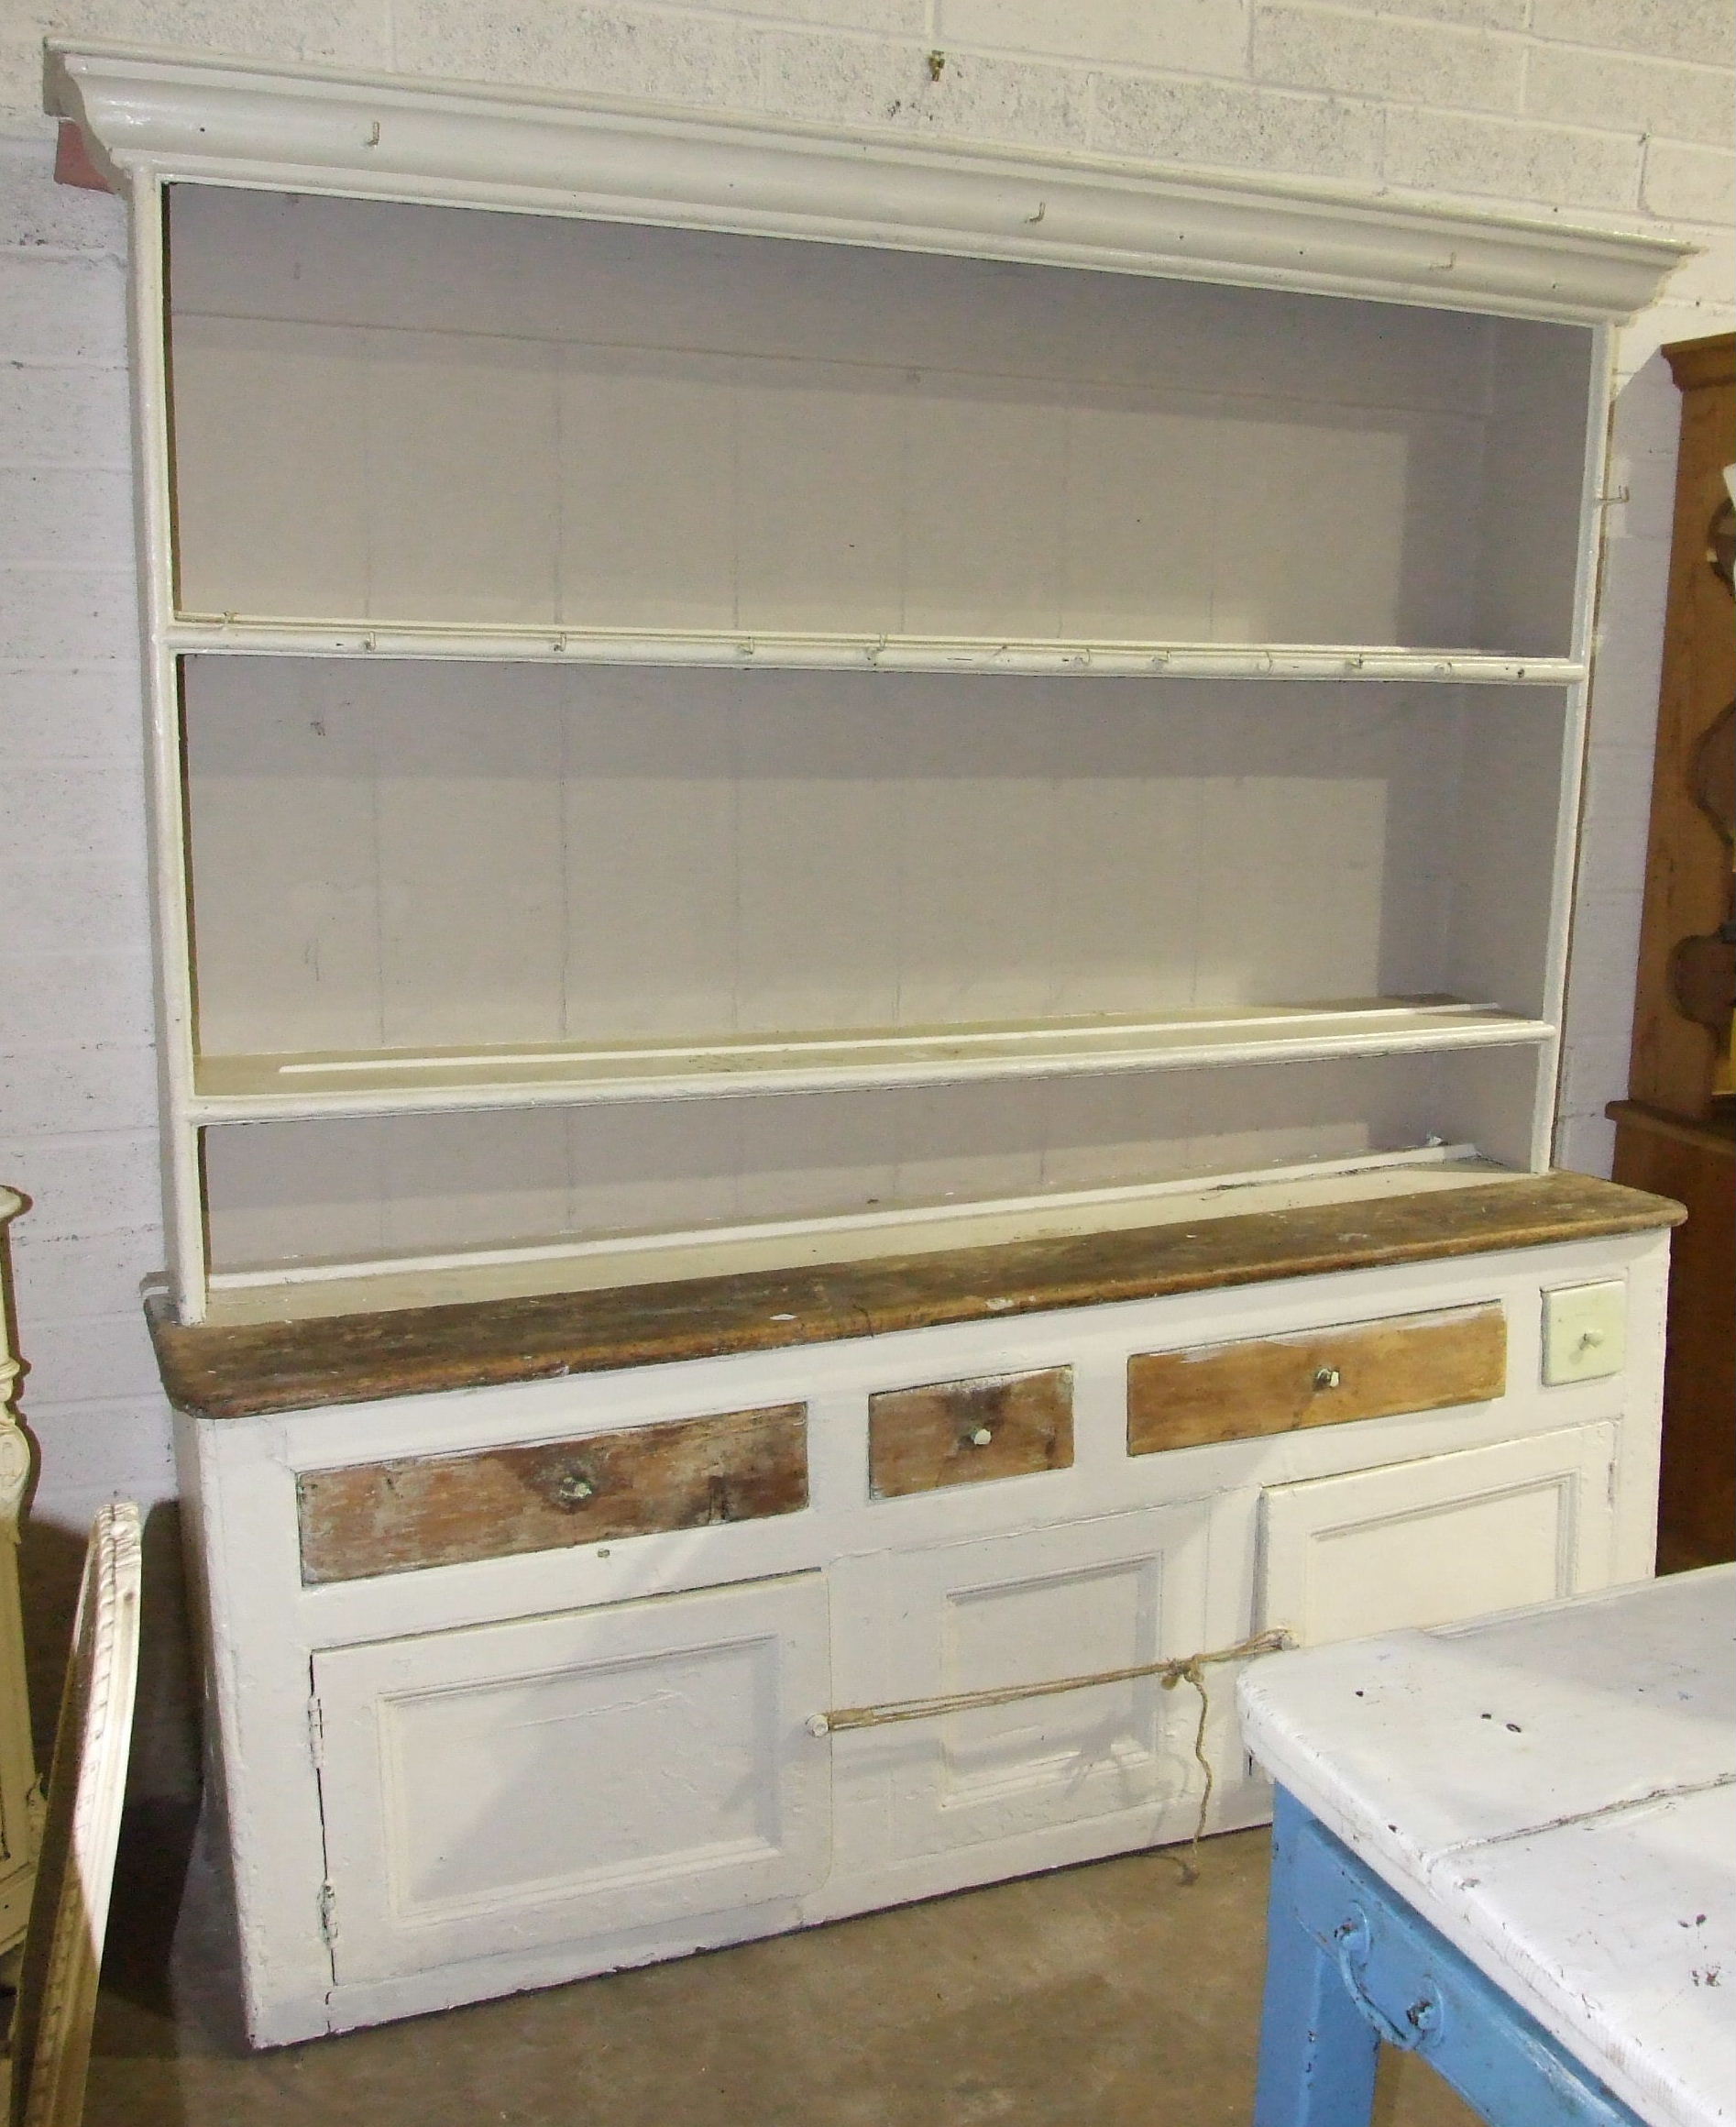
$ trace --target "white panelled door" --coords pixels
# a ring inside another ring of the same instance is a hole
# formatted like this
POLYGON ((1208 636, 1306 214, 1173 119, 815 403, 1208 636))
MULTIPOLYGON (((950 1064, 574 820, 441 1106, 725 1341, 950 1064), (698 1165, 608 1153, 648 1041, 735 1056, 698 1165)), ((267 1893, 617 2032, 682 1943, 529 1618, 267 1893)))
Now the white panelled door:
POLYGON ((1603 1423, 1477 1447, 1465 1451, 1269 1487, 1262 1496, 1263 1627, 1285 1627, 1305 1646, 1411 1626, 1430 1626, 1600 1588, 1611 1578, 1614 1516, 1611 1496, 1618 1428, 1603 1423))
POLYGON ((335 1979, 342 1985, 798 1895, 819 1885, 830 1868, 830 1747, 804 1725, 828 1703, 827 1602, 822 1576, 812 1574, 337 1649, 314 1656, 313 1677, 323 1734, 322 1785, 335 1979))
MULTIPOLYGON (((1057 1680, 1192 1654, 1205 1646, 1208 1503, 1188 1502, 907 1553, 885 1577, 879 1650, 886 1671, 912 1697, 1057 1680)), ((836 1766, 841 1800, 878 1782, 884 1788, 895 1853, 906 1857, 1054 1829, 1174 1801, 1194 1772, 1191 1746, 1199 1706, 1191 1692, 1166 1691, 1153 1676, 840 1736, 836 1766)))

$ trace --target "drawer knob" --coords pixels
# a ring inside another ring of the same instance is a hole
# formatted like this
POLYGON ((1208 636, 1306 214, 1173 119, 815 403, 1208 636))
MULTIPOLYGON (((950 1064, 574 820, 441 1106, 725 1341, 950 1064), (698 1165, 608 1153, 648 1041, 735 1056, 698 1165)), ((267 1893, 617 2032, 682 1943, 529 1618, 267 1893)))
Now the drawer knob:
POLYGON ((1324 1391, 1339 1387, 1341 1378, 1339 1369, 1330 1366, 1321 1366, 1315 1372, 1313 1377, 1313 1386, 1316 1391, 1324 1391))
POLYGON ((976 1448, 985 1448, 992 1443, 994 1436, 991 1427, 983 1424, 972 1429, 967 1436, 968 1444, 976 1448))
POLYGON ((595 1482, 582 1471, 569 1470, 561 1475, 553 1488, 556 1503, 565 1506, 577 1506, 594 1497, 597 1488, 595 1482))

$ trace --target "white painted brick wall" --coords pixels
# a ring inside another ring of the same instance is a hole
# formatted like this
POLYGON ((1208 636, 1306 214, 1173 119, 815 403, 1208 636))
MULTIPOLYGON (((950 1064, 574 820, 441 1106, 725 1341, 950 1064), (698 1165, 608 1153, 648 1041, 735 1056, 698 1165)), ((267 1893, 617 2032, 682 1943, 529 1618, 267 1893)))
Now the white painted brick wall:
POLYGON ((1610 513, 1584 862, 1575 940, 1561 1158, 1607 1168, 1605 1101, 1624 1090, 1678 401, 1655 348, 1732 322, 1731 97, 1736 16, 1727 0, 38 0, 1 3, 0 229, 0 766, 7 837, 0 851, 0 1175, 38 1200, 15 1229, 27 1407, 45 1450, 38 1514, 72 1525, 115 1489, 157 1501, 171 1493, 165 1416, 137 1326, 137 1286, 161 1259, 152 1072, 139 703, 127 525, 122 215, 114 200, 50 184, 51 129, 40 116, 40 39, 46 32, 446 76, 629 93, 674 102, 1333 180, 1670 229, 1707 248, 1622 341, 1612 484, 1630 492, 1610 513))

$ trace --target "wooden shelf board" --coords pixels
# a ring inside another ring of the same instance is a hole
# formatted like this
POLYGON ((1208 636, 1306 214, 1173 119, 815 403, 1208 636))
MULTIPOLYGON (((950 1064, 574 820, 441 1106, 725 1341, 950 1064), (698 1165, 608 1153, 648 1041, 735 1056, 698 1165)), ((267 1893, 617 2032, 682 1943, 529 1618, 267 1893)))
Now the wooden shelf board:
POLYGON ((1585 678, 1585 665, 1569 657, 1525 656, 1468 648, 1391 645, 937 637, 895 634, 729 631, 643 631, 542 623, 517 625, 397 623, 350 619, 274 619, 231 615, 181 615, 163 630, 168 646, 183 653, 565 662, 737 668, 885 670, 942 673, 987 672, 1141 677, 1253 677, 1561 686, 1585 678))
POLYGON ((176 1407, 201 1417, 222 1418, 785 1348, 927 1327, 1535 1246, 1673 1226, 1683 1216, 1676 1203, 1588 1177, 1559 1173, 1368 1201, 1365 1198, 1100 1232, 841 1264, 244 1326, 180 1327, 155 1304, 150 1319, 166 1390, 176 1407))
POLYGON ((1550 1039, 1553 1026, 1460 999, 1362 999, 1332 1006, 1281 1006, 1082 1018, 604 1044, 210 1056, 198 1063, 190 1116, 198 1124, 416 1112, 711 1097, 728 1094, 789 1093, 1225 1065, 1233 1064, 1521 1045, 1550 1039))

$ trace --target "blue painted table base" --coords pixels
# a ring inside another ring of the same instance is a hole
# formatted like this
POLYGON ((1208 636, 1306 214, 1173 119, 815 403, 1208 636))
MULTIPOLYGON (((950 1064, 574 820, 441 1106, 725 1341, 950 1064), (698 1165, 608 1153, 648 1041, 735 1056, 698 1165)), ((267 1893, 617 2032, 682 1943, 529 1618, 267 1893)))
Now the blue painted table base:
POLYGON ((1644 2123, 1281 1788, 1276 1799, 1269 1950, 1254 2127, 1368 2127, 1380 2045, 1390 2044, 1420 2054, 1493 2127, 1644 2127, 1644 2123))

